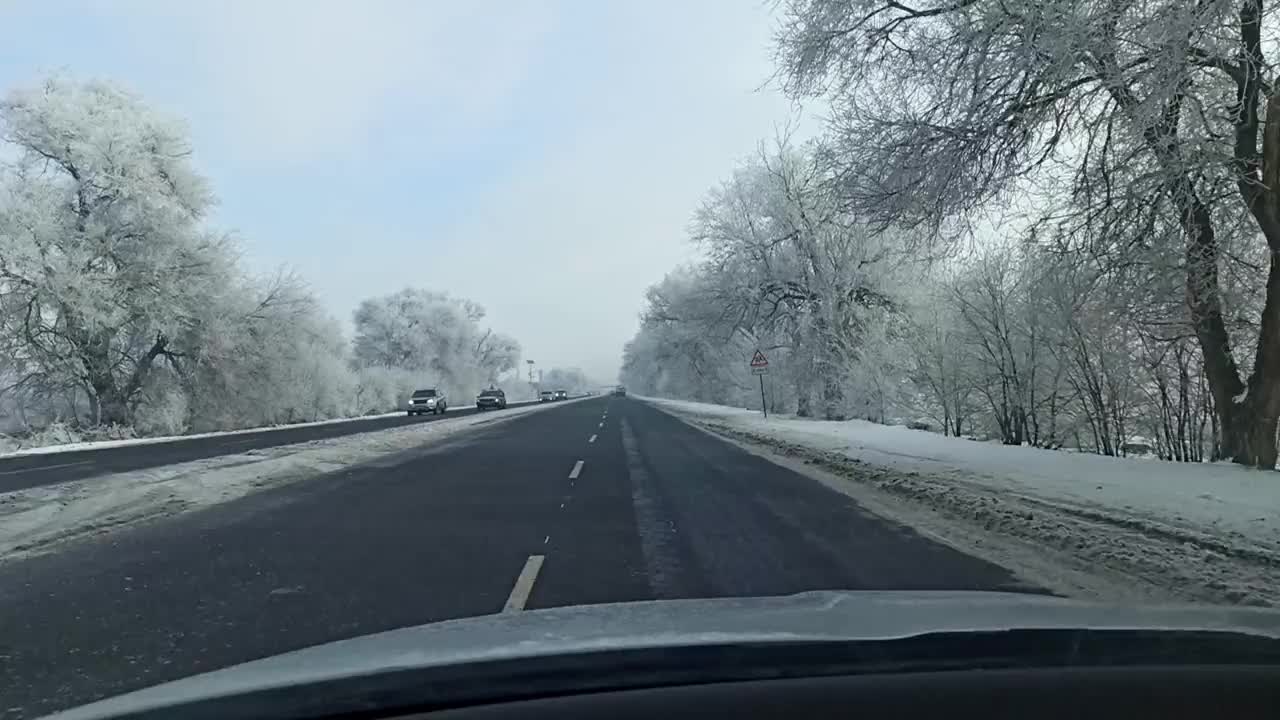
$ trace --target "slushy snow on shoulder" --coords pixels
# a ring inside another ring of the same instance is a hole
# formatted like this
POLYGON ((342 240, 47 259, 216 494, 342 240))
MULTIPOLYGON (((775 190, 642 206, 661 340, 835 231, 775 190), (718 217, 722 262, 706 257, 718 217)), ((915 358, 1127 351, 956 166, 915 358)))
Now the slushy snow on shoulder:
POLYGON ((1169 463, 1151 459, 1111 457, 977 441, 857 420, 830 422, 775 415, 765 419, 759 411, 694 402, 647 398, 648 402, 717 431, 776 448, 803 449, 818 457, 844 459, 861 470, 854 474, 909 501, 929 506, 944 514, 972 521, 992 532, 1045 543, 1046 549, 1120 573, 1137 573, 1139 579, 1167 590, 1170 598, 1280 604, 1280 486, 1274 473, 1222 463, 1169 463))

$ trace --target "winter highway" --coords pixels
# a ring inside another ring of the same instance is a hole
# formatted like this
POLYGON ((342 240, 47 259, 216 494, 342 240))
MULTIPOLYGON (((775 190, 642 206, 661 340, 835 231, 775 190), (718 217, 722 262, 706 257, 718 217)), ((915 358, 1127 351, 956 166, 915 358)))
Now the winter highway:
MULTIPOLYGON (((786 594, 819 589, 1026 589, 1000 568, 871 515, 842 494, 688 425, 640 400, 608 396, 570 402, 476 428, 452 439, 204 509, 67 545, 56 552, 0 565, 0 717, 29 717, 188 675, 328 641, 451 618, 563 605, 648 599, 786 594)), ((156 448, 143 447, 122 454, 139 462, 156 448)))

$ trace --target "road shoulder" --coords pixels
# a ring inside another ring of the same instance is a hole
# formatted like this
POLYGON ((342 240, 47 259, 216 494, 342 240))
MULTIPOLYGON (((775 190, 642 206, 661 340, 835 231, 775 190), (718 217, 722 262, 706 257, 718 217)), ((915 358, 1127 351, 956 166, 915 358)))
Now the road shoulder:
POLYGON ((1002 532, 1000 528, 987 526, 968 515, 952 514, 909 493, 901 482, 921 479, 917 472, 900 473, 871 466, 837 454, 821 451, 747 432, 693 416, 689 416, 652 402, 647 405, 677 419, 696 430, 727 442, 751 454, 809 478, 852 499, 870 513, 909 528, 938 543, 1004 567, 1022 582, 1065 596, 1109 602, 1136 603, 1193 601, 1205 599, 1197 593, 1180 593, 1164 584, 1112 569, 1064 549, 1002 532), (887 491, 886 486, 900 491, 887 491))

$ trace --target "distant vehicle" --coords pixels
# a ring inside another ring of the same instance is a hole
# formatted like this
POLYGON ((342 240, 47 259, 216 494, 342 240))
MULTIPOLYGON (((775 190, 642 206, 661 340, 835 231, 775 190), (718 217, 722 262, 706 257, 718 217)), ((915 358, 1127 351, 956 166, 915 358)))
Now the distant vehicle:
POLYGON ((554 399, 559 400, 568 399, 568 394, 566 390, 556 390, 554 393, 554 399))
POLYGON ((626 390, 623 385, 617 385, 613 391, 614 396, 626 396, 626 390))
POLYGON ((444 392, 434 389, 421 389, 413 392, 407 403, 407 415, 412 416, 428 413, 437 414, 443 414, 447 409, 447 398, 444 392))
POLYGON ((551 401, 555 399, 555 394, 551 391, 547 390, 539 392, 539 402, 547 402, 551 401))
POLYGON ((477 397, 476 404, 477 409, 482 411, 486 409, 505 409, 507 405, 505 394, 502 390, 493 388, 482 391, 477 397))

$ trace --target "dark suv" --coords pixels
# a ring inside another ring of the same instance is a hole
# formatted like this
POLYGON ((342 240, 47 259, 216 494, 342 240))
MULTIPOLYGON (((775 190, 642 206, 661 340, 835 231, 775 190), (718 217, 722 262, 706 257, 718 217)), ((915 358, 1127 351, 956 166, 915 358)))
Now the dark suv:
POLYGON ((477 410, 494 409, 506 409, 507 403, 504 392, 499 389, 492 388, 483 391, 477 396, 476 403, 477 410))

